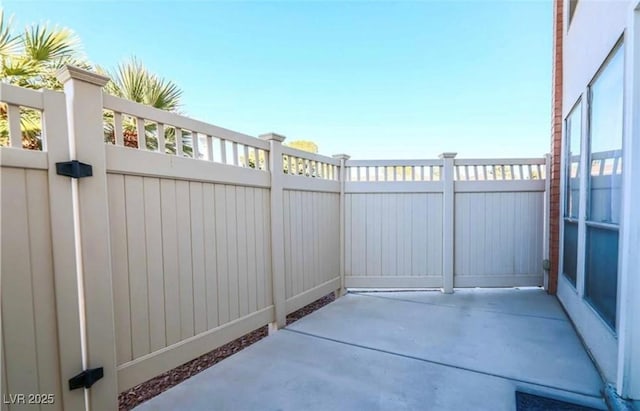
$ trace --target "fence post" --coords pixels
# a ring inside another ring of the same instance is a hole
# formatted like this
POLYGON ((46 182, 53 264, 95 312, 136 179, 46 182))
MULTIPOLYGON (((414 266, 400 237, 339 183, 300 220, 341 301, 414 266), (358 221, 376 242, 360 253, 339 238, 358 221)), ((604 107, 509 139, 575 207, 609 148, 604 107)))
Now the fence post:
MULTIPOLYGON (((45 89, 43 95, 45 109, 43 115, 44 150, 48 152, 48 172, 50 213, 52 236, 53 267, 60 362, 61 381, 65 382, 69 378, 86 368, 83 344, 80 338, 81 334, 78 287, 78 262, 76 257, 75 214, 77 208, 72 187, 74 183, 67 178, 56 174, 56 163, 70 160, 70 144, 68 136, 65 94, 45 89)), ((82 409, 85 405, 84 393, 77 391, 70 391, 63 387, 61 403, 65 409, 82 409)))
POLYGON ((260 135, 261 139, 268 141, 270 145, 269 160, 269 168, 271 177, 270 198, 271 238, 271 248, 273 296, 273 301, 275 308, 275 323, 270 325, 270 330, 282 328, 286 325, 286 303, 284 245, 283 197, 283 175, 284 177, 282 150, 282 143, 286 137, 273 133, 260 135))
POLYGON ((443 175, 442 179, 443 183, 443 293, 453 293, 454 279, 454 218, 455 212, 454 195, 454 160, 457 153, 451 152, 445 152, 439 156, 443 161, 443 175))
POLYGON ((338 292, 339 296, 344 295, 346 290, 345 287, 345 216, 345 192, 346 170, 346 161, 351 157, 346 154, 337 154, 332 157, 339 160, 340 160, 340 169, 338 177, 340 184, 339 213, 339 241, 340 259, 339 263, 340 277, 340 288, 338 292))
POLYGON ((104 367, 104 378, 96 382, 89 391, 89 405, 91 409, 117 409, 118 403, 113 302, 107 190, 106 158, 103 131, 103 114, 102 87, 110 80, 106 77, 72 66, 66 66, 58 71, 57 77, 64 87, 68 119, 68 128, 71 159, 92 165, 92 176, 80 180, 72 179, 72 192, 77 205, 76 236, 76 249, 79 272, 78 276, 81 319, 81 328, 86 368, 104 367))
POLYGON ((543 228, 543 268, 544 272, 543 285, 545 290, 549 291, 549 279, 550 265, 549 261, 550 255, 550 218, 551 208, 550 204, 551 184, 551 169, 552 159, 551 154, 547 153, 545 156, 545 182, 543 220, 544 227, 543 228))

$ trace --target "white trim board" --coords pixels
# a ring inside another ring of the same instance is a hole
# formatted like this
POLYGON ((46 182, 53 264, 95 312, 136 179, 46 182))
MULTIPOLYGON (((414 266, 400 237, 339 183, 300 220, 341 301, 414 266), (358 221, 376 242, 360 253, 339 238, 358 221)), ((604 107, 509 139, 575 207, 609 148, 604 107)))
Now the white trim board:
POLYGON ((564 275, 560 274, 558 280, 558 289, 557 296, 572 322, 582 338, 589 353, 594 357, 596 364, 604 379, 610 382, 615 381, 617 369, 617 356, 618 340, 612 331, 608 328, 600 317, 583 299, 579 297, 575 289, 569 282, 564 275))

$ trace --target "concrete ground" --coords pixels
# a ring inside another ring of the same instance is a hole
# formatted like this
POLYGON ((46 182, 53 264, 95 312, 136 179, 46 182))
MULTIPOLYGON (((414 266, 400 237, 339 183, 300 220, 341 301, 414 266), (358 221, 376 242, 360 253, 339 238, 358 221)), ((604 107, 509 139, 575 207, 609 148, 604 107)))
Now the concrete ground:
POLYGON ((351 293, 139 406, 136 410, 456 410, 515 410, 515 391, 519 390, 606 410, 601 397, 602 381, 557 300, 538 289, 482 290, 458 290, 451 296, 434 291, 414 292, 351 293))

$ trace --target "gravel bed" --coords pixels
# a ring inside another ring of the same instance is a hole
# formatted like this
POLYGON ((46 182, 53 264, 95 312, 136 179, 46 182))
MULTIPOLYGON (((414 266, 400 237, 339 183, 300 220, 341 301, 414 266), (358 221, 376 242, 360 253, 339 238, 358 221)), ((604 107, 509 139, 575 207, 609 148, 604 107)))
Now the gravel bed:
MULTIPOLYGON (((127 411, 187 379, 260 340, 268 335, 268 326, 263 326, 210 352, 138 385, 119 394, 119 410, 127 411)), ((334 294, 331 293, 292 313, 287 316, 287 325, 291 324, 316 310, 334 301, 334 294)))
POLYGON ((334 294, 333 292, 329 294, 290 314, 286 318, 286 324, 289 325, 309 314, 334 301, 334 294))

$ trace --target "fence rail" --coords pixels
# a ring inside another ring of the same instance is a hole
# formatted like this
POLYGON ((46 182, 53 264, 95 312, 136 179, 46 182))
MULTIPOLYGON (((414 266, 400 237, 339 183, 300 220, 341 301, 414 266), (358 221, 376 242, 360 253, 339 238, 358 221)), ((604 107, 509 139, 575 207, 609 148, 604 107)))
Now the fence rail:
POLYGON ((543 157, 539 159, 457 159, 454 161, 455 173, 455 180, 459 181, 518 180, 545 180, 545 161, 543 157))
POLYGON ((146 106, 106 94, 103 95, 104 109, 112 113, 112 121, 105 121, 105 131, 113 133, 115 146, 125 146, 125 135, 134 136, 139 149, 157 151, 165 154, 169 137, 172 141, 173 153, 179 156, 186 156, 185 148, 190 149, 189 157, 222 163, 222 164, 266 170, 268 145, 263 141, 247 135, 195 120, 170 112, 146 106), (189 143, 185 146, 185 141, 189 143))
POLYGON ((0 122, 4 127, 5 147, 0 147, 2 203, 2 374, 3 392, 35 392, 39 380, 63 397, 59 408, 84 409, 84 393, 68 390, 66 380, 86 368, 104 367, 104 377, 89 390, 89 406, 94 409, 116 409, 117 393, 205 353, 267 323, 283 327, 287 314, 330 292, 342 292, 345 287, 436 287, 450 293, 454 287, 542 285, 543 216, 546 178, 545 159, 459 160, 452 152, 432 160, 351 160, 345 154, 328 157, 287 147, 283 137, 272 133, 257 138, 104 94, 100 88, 109 79, 68 66, 60 75, 65 92, 36 91, 0 84, 0 122), (91 164, 93 175, 78 182, 56 173, 56 163, 77 160, 91 164), (41 121, 35 135, 25 136, 25 116, 41 121))
POLYGON ((346 164, 348 181, 383 181, 387 182, 392 181, 440 181, 442 162, 439 160, 349 160, 346 164))

